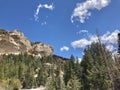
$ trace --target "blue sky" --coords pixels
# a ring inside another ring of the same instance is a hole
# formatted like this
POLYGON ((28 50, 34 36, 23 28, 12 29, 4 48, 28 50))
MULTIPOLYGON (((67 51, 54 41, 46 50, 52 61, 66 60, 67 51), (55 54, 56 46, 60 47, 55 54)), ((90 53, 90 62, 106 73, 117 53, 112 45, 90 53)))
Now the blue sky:
POLYGON ((83 49, 93 41, 96 41, 96 37, 95 32, 96 34, 96 29, 98 29, 102 42, 105 43, 107 48, 111 51, 115 51, 116 48, 114 47, 117 43, 117 33, 119 32, 120 26, 120 0, 0 0, 0 28, 6 29, 11 31, 15 29, 17 29, 24 33, 26 37, 30 39, 33 42, 39 41, 50 45, 54 47, 54 54, 60 55, 61 56, 68 57, 72 54, 77 57, 82 57, 83 53, 83 49))

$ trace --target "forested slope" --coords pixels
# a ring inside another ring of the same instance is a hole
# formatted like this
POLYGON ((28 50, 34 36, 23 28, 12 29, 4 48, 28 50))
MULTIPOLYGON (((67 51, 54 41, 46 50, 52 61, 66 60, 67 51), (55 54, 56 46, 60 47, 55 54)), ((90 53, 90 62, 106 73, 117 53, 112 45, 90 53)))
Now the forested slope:
POLYGON ((113 59, 111 52, 110 52, 106 49, 104 45, 102 45, 99 43, 93 43, 92 45, 87 47, 84 51, 84 55, 82 60, 80 64, 75 57, 71 54, 70 60, 65 60, 63 61, 58 58, 53 56, 43 57, 41 58, 35 57, 31 55, 26 54, 12 55, 5 55, 1 56, 0 63, 0 87, 7 88, 5 89, 9 88, 9 90, 18 90, 21 88, 25 88, 27 89, 32 88, 36 88, 42 86, 43 86, 48 90, 119 90, 120 86, 120 68, 118 64, 119 58, 113 59))

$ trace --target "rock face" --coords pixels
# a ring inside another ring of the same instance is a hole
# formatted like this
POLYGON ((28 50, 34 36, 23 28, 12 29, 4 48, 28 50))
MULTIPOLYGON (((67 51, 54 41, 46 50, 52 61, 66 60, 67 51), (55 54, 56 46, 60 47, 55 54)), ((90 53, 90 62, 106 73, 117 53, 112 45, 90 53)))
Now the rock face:
POLYGON ((37 56, 41 57, 44 56, 48 56, 53 54, 53 48, 50 46, 49 45, 38 42, 36 43, 31 43, 30 40, 29 40, 25 37, 23 33, 22 33, 17 30, 13 30, 15 31, 10 32, 6 30, 0 29, 0 54, 15 54, 26 53, 37 56))
POLYGON ((52 54, 53 52, 53 48, 52 47, 42 43, 34 43, 32 46, 32 53, 37 54, 40 56, 40 55, 43 56, 48 56, 52 54))

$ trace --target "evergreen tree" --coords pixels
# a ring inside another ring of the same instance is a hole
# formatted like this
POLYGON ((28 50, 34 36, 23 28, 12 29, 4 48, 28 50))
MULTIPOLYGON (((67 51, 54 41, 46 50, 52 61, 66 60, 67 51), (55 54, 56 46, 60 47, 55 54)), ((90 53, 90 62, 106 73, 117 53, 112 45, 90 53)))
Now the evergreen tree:
POLYGON ((110 89, 114 90, 114 83, 113 76, 114 78, 114 73, 113 71, 115 70, 114 65, 114 63, 111 56, 111 53, 106 50, 105 46, 100 44, 100 42, 98 43, 92 43, 92 45, 88 47, 89 48, 85 50, 85 56, 84 54, 83 59, 81 63, 82 70, 81 81, 83 88, 82 86, 82 90, 92 90, 90 89, 95 90, 112 90, 110 89))
POLYGON ((82 89, 83 90, 90 90, 91 85, 90 87, 91 83, 91 79, 93 64, 93 59, 89 49, 88 47, 88 51, 86 48, 84 52, 85 56, 84 54, 83 59, 81 63, 82 72, 80 73, 82 73, 81 77, 82 89))
POLYGON ((80 90, 81 85, 79 81, 79 80, 76 75, 72 75, 71 79, 68 81, 67 86, 67 90, 80 90))
POLYGON ((47 79, 46 85, 45 85, 48 90, 56 90, 55 82, 54 78, 50 77, 49 79, 48 77, 48 81, 47 79))

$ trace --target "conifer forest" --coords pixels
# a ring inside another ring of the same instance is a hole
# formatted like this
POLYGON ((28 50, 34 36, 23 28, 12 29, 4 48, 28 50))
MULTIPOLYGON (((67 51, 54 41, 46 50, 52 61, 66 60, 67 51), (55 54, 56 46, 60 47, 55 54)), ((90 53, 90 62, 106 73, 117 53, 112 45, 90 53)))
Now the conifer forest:
POLYGON ((46 87, 46 90, 120 90, 120 61, 119 54, 120 46, 118 41, 118 54, 113 56, 112 53, 107 50, 103 44, 102 45, 100 41, 96 43, 93 43, 84 49, 84 54, 81 62, 78 61, 77 58, 72 55, 71 56, 69 60, 59 60, 51 55, 51 56, 39 58, 31 55, 26 54, 12 55, 4 55, 0 56, 0 87, 4 87, 4 90, 17 90, 35 88, 42 86, 46 87))

